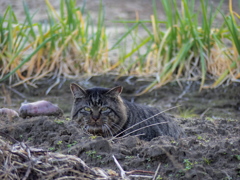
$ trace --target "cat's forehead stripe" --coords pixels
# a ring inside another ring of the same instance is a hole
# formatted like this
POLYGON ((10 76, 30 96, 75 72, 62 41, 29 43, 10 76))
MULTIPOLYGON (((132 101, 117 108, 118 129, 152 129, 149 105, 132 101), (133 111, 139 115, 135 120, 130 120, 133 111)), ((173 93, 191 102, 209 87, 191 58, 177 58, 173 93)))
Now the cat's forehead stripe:
POLYGON ((96 93, 91 94, 89 98, 90 98, 90 103, 95 106, 102 105, 102 100, 101 100, 99 92, 94 92, 96 93))
POLYGON ((90 89, 87 89, 87 92, 89 100, 89 105, 97 106, 101 106, 104 105, 105 100, 104 95, 105 93, 109 91, 109 89, 105 88, 94 88, 90 89))

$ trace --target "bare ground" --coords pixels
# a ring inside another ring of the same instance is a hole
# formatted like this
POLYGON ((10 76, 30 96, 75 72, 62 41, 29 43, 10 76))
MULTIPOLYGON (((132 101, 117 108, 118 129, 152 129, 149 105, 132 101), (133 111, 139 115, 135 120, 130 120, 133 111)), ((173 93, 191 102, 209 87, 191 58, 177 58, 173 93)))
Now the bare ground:
MULTIPOLYGON (((157 174, 159 179, 222 179, 240 179, 240 149, 239 100, 239 94, 240 86, 235 84, 227 87, 221 87, 217 90, 204 90, 200 93, 196 91, 196 84, 183 86, 185 87, 182 91, 177 84, 171 84, 140 97, 129 96, 145 86, 147 81, 133 76, 130 84, 129 77, 121 78, 114 82, 114 75, 107 78, 103 76, 92 77, 89 81, 80 80, 77 82, 86 87, 95 86, 104 86, 111 87, 115 85, 123 85, 125 90, 123 94, 125 98, 140 103, 151 104, 155 106, 159 106, 163 109, 182 103, 184 108, 195 107, 194 113, 198 116, 191 118, 185 118, 179 117, 180 109, 170 112, 171 114, 175 114, 177 120, 185 130, 187 137, 177 140, 175 140, 170 137, 158 137, 149 142, 140 140, 136 137, 117 138, 115 139, 91 136, 86 134, 73 122, 69 119, 69 115, 72 101, 69 89, 69 82, 65 82, 60 89, 56 88, 52 90, 48 96, 43 95, 48 86, 44 86, 36 91, 30 88, 29 90, 19 88, 15 89, 27 97, 27 99, 38 100, 47 99, 54 103, 58 102, 59 106, 64 110, 64 117, 52 117, 42 116, 23 119, 17 117, 10 120, 6 117, 0 117, 0 131, 20 142, 25 142, 29 147, 41 148, 47 151, 73 155, 80 158, 90 167, 97 167, 119 173, 121 173, 114 161, 112 155, 114 155, 125 171, 137 174, 147 174, 149 178, 153 176, 158 166, 160 167, 157 174), (224 101, 216 101, 222 98, 224 101), (209 108, 211 110, 203 112, 209 108), (230 114, 225 114, 227 110, 230 114), (204 107, 201 104, 205 102, 204 107)), ((18 110, 20 103, 23 99, 19 95, 12 91, 11 95, 6 95, 1 98, 10 96, 12 101, 15 105, 12 109, 18 110)), ((29 175, 29 179, 41 179, 42 176, 38 175, 33 169, 29 175)), ((62 177, 73 175, 72 171, 64 174, 58 173, 55 177, 62 177)), ((139 179, 144 179, 143 176, 139 179)))

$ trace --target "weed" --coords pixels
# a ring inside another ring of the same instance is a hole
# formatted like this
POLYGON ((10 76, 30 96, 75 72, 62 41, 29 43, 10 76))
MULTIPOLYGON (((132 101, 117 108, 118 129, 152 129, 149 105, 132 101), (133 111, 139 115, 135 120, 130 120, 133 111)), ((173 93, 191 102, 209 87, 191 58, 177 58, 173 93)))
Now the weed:
MULTIPOLYGON (((210 142, 208 141, 210 140, 205 137, 200 136, 202 135, 197 135, 197 140, 201 140, 206 142, 210 142)), ((200 144, 202 144, 201 142, 200 144)))
POLYGON ((183 170, 179 170, 176 174, 175 177, 180 177, 185 175, 185 172, 183 170))
POLYGON ((90 157, 93 158, 97 157, 96 156, 96 151, 94 150, 90 150, 85 153, 90 157))
POLYGON ((207 158, 203 157, 203 162, 208 165, 210 165, 212 161, 213 160, 211 160, 207 158))
POLYGON ((147 164, 146 169, 151 169, 151 164, 147 164))
POLYGON ((97 138, 97 136, 93 135, 89 136, 89 138, 93 140, 97 138))
POLYGON ((77 144, 77 141, 75 141, 72 143, 67 145, 68 149, 69 148, 77 144))
POLYGON ((229 176, 226 177, 221 179, 222 180, 232 180, 233 178, 229 176))
POLYGON ((204 118, 209 121, 214 121, 216 119, 209 117, 204 118))
POLYGON ((151 169, 152 165, 151 167, 151 158, 146 158, 147 163, 146 164, 146 169, 151 169))
POLYGON ((105 162, 101 159, 103 159, 102 155, 96 154, 98 153, 94 150, 88 150, 90 151, 86 151, 87 156, 93 159, 97 159, 98 160, 102 163, 103 163, 105 162))
POLYGON ((135 157, 133 156, 125 156, 125 159, 133 159, 135 157))
POLYGON ((53 147, 49 147, 48 150, 51 151, 55 151, 55 148, 53 147))
POLYGON ((179 116, 183 118, 192 118, 197 116, 198 115, 194 113, 195 109, 193 108, 189 108, 183 109, 179 107, 178 108, 179 116))
POLYGON ((55 123, 60 125, 64 124, 64 120, 56 119, 54 121, 55 123))
POLYGON ((102 158, 102 156, 100 155, 96 155, 96 158, 99 160, 103 159, 102 158))
POLYGON ((199 140, 203 140, 203 137, 199 135, 197 135, 197 139, 199 140))
POLYGON ((193 168, 193 163, 188 159, 184 159, 185 169, 185 170, 189 170, 193 168))
POLYGON ((227 119, 228 122, 237 122, 239 120, 235 119, 229 118, 231 119, 227 119))
POLYGON ((58 141, 57 144, 58 145, 62 145, 63 142, 62 141, 58 141))
POLYGON ((164 178, 160 176, 162 175, 158 175, 156 179, 157 180, 162 180, 164 178))
POLYGON ((238 158, 236 159, 240 161, 240 155, 235 155, 235 157, 238 158))

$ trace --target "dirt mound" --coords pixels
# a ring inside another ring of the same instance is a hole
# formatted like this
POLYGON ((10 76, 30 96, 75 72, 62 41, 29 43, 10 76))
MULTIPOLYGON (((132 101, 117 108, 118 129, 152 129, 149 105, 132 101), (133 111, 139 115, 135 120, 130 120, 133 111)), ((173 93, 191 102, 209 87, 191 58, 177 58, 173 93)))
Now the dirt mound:
POLYGON ((158 137, 149 142, 141 140, 137 137, 130 136, 125 138, 115 138, 115 139, 92 136, 85 133, 71 121, 66 118, 44 117, 35 117, 27 119, 15 118, 13 123, 1 117, 1 126, 0 131, 12 137, 17 141, 24 142, 31 147, 39 148, 67 155, 75 155, 83 160, 89 167, 100 167, 104 169, 109 169, 120 172, 112 156, 113 154, 125 171, 131 172, 148 173, 153 176, 159 166, 157 177, 159 179, 240 179, 240 126, 238 120, 228 119, 179 119, 179 122, 185 129, 187 136, 177 141, 170 137, 158 137))

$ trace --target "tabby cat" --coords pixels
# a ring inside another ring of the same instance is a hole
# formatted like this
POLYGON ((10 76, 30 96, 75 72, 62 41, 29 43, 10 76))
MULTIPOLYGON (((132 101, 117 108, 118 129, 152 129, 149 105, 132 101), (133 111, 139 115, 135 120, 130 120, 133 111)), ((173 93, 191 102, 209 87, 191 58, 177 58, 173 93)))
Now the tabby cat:
POLYGON ((121 136, 122 135, 131 133, 131 135, 138 135, 142 139, 146 140, 150 140, 155 137, 165 135, 171 136, 176 139, 181 137, 184 133, 180 126, 169 117, 156 108, 135 104, 123 99, 120 95, 122 91, 122 87, 118 86, 111 89, 99 88, 85 89, 76 84, 72 83, 70 86, 71 91, 73 95, 74 99, 71 115, 72 120, 76 121, 83 129, 92 134, 104 136, 104 137, 117 135, 122 132, 121 136), (129 128, 134 125, 136 125, 132 128, 129 128), (152 125, 156 123, 156 125, 152 125), (139 122, 144 121, 141 123, 139 122))

